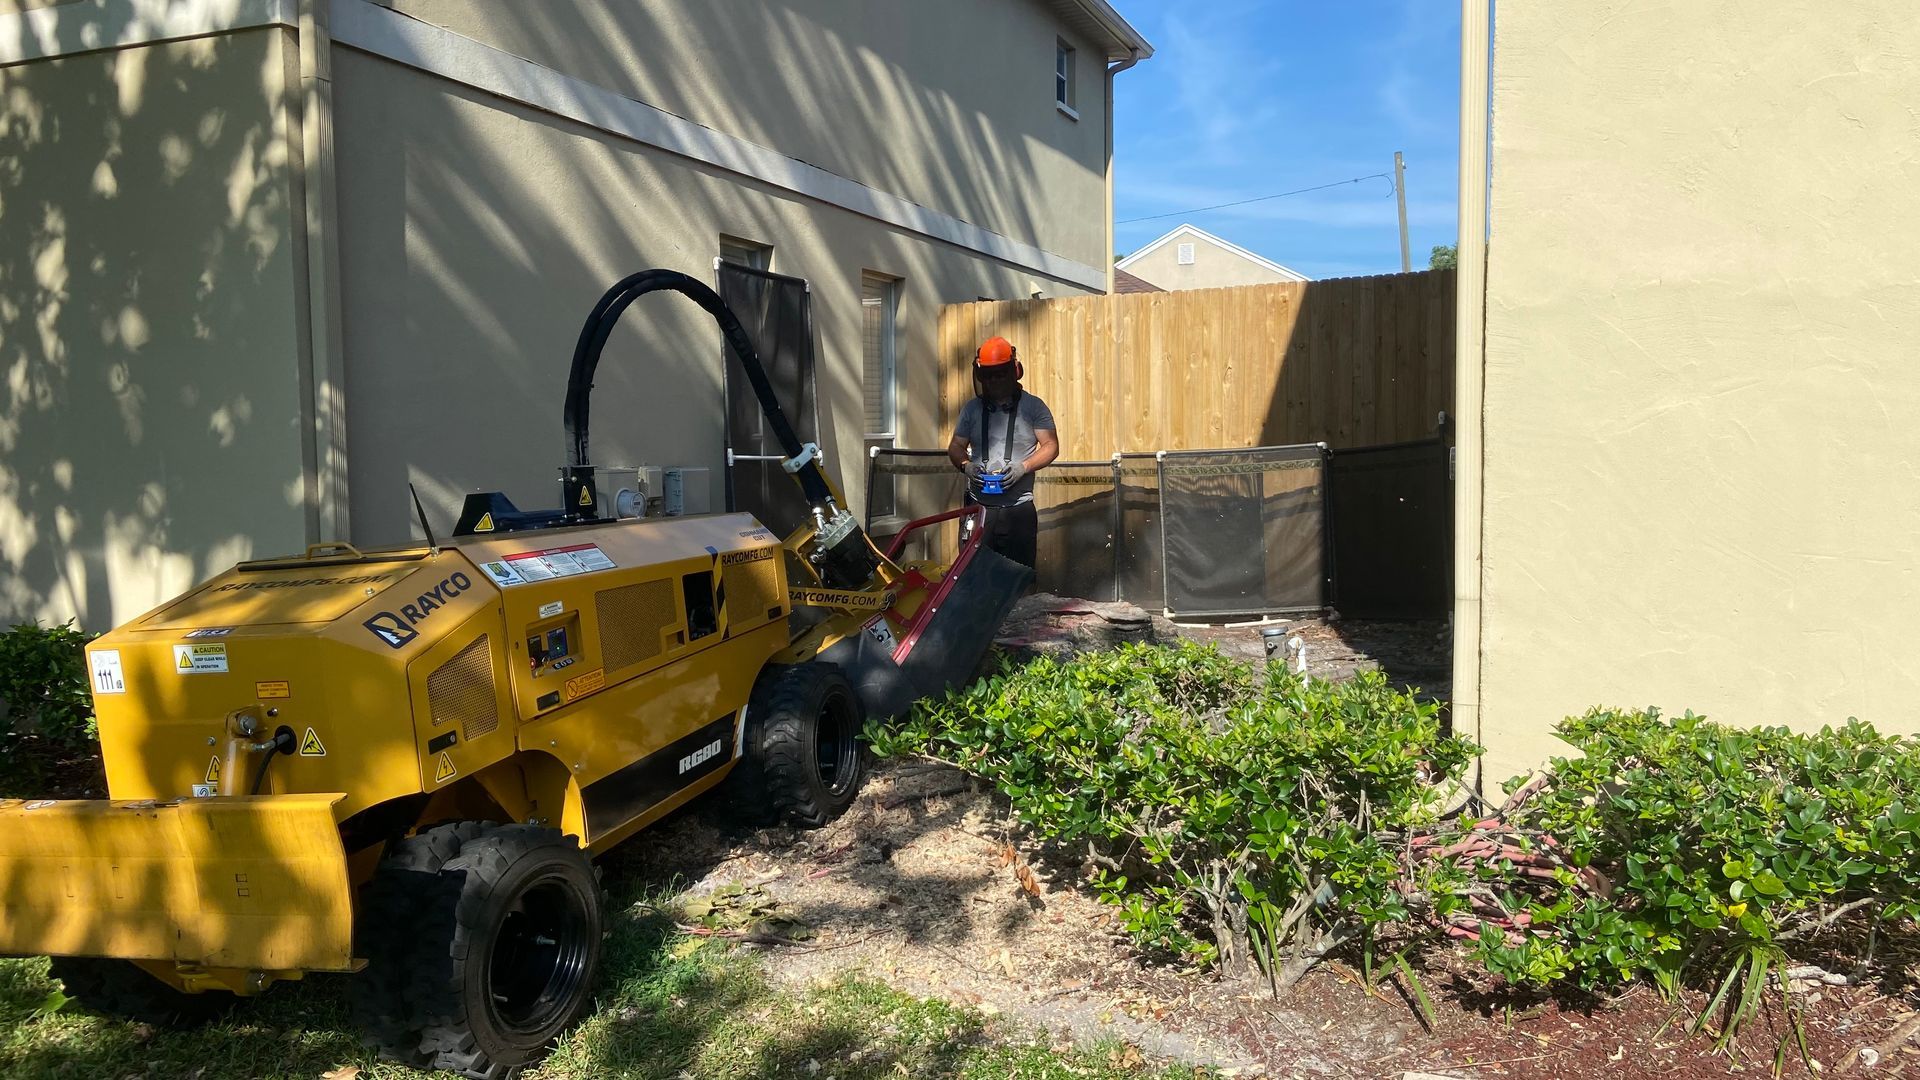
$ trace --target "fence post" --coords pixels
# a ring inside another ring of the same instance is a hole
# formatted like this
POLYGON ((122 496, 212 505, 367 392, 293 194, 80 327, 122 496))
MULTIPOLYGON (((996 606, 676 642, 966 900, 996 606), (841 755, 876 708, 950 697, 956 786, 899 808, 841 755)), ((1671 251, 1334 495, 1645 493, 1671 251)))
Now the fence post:
POLYGON ((1112 500, 1110 539, 1113 591, 1113 602, 1123 601, 1121 575, 1123 563, 1122 555, 1124 512, 1122 488, 1122 456, 1117 450, 1112 456, 1111 462, 1113 471, 1112 500))
POLYGON ((1333 456, 1327 443, 1321 442, 1319 446, 1321 458, 1322 476, 1321 492, 1322 508, 1323 595, 1322 600, 1322 609, 1334 606, 1338 593, 1338 568, 1333 539, 1333 502, 1331 498, 1334 476, 1332 468, 1333 456))

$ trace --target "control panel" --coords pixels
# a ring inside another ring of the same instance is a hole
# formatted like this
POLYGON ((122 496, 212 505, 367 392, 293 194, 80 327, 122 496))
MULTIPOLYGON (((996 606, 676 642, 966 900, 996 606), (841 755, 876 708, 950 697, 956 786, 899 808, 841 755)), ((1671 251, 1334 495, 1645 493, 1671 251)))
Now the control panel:
POLYGON ((582 647, 579 612, 575 609, 530 625, 525 636, 526 656, 534 678, 562 672, 579 662, 582 647))

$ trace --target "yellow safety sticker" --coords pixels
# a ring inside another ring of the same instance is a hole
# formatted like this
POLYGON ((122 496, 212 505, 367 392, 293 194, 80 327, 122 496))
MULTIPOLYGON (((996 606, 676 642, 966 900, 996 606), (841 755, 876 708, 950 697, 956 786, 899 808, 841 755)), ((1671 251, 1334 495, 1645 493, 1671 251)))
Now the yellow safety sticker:
POLYGON ((591 507, 594 503, 592 491, 590 488, 583 486, 578 501, 580 506, 587 507, 591 507))
POLYGON ((229 670, 227 646, 223 644, 178 644, 173 646, 176 672, 180 674, 225 673, 229 670))
POLYGON ((205 783, 209 785, 216 786, 220 784, 222 768, 220 758, 216 755, 211 758, 206 772, 205 783))
POLYGON ((491 512, 485 512, 475 525, 474 532, 489 532, 494 531, 496 526, 492 517, 491 512))
POLYGON ((275 681, 262 681, 256 682, 256 697, 263 699, 283 699, 290 698, 290 682, 282 680, 275 681))
POLYGON ((325 748, 313 727, 308 726, 299 746, 299 752, 300 756, 317 757, 325 757, 327 752, 325 748))
POLYGON ((457 771, 449 755, 443 751, 438 758, 434 779, 436 783, 443 783, 452 779, 457 775, 457 771))
POLYGON ((605 684, 604 669, 597 669, 567 681, 565 685, 565 700, 569 702, 588 693, 601 689, 605 684))

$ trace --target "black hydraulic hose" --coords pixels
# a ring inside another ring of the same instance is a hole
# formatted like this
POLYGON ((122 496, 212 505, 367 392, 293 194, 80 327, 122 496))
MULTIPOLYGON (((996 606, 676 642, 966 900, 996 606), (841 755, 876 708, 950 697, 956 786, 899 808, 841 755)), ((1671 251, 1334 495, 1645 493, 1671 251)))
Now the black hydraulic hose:
POLYGON ((567 398, 569 435, 578 458, 568 463, 587 466, 587 404, 595 371, 603 348, 624 309, 644 294, 665 289, 682 293, 695 301, 713 317, 738 358, 784 452, 790 457, 800 454, 802 446, 781 409, 751 341, 735 315, 712 289, 690 276, 674 271, 657 269, 637 273, 616 284, 603 295, 583 327, 570 374, 567 398))
MULTIPOLYGON (((730 349, 739 360, 777 442, 789 458, 797 457, 804 449, 780 405, 752 343, 736 316, 710 287, 684 273, 657 268, 633 274, 612 286, 597 302, 582 328, 571 366, 564 408, 564 418, 569 466, 591 465, 588 449, 589 403, 593 378, 604 346, 623 311, 642 295, 661 290, 677 291, 693 300, 717 322, 730 349)), ((830 497, 830 490, 816 460, 794 474, 809 501, 818 504, 830 497)))
POLYGON ((295 735, 290 727, 282 725, 276 731, 272 740, 272 746, 264 754, 254 774, 248 793, 250 796, 259 794, 272 761, 279 755, 293 753, 295 746, 295 735))

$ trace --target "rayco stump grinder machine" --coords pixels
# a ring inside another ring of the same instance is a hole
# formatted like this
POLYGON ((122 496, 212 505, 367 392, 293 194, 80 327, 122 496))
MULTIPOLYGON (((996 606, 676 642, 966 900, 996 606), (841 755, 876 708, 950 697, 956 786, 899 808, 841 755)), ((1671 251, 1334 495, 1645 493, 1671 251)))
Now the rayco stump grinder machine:
POLYGON ((351 996, 362 1023, 388 1057, 475 1077, 505 1077, 540 1056, 581 1012, 592 988, 606 922, 593 858, 704 792, 726 783, 738 804, 806 826, 824 823, 853 800, 864 774, 861 727, 971 676, 1031 572, 981 547, 976 526, 948 565, 901 558, 913 532, 982 513, 973 507, 914 522, 882 552, 848 510, 823 469, 818 446, 798 441, 744 327, 713 290, 682 273, 649 269, 618 282, 591 311, 574 352, 564 408, 567 448, 562 509, 521 511, 499 493, 470 496, 450 541, 422 546, 362 551, 344 543, 314 546, 302 556, 246 562, 93 642, 87 650, 111 800, 0 802, 0 955, 52 955, 54 972, 84 1005, 153 1022, 182 1023, 307 972, 356 973, 351 996), (783 541, 746 513, 619 520, 597 485, 588 447, 589 394, 599 357, 623 310, 658 290, 687 296, 713 317, 750 383, 810 513, 783 541))

